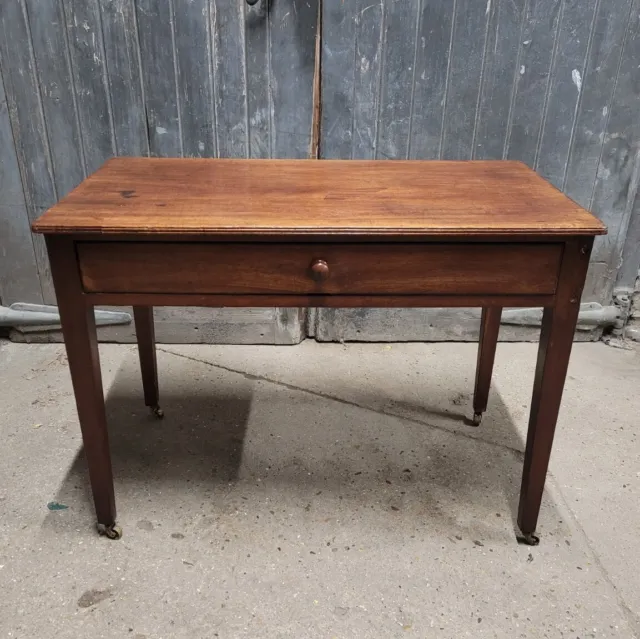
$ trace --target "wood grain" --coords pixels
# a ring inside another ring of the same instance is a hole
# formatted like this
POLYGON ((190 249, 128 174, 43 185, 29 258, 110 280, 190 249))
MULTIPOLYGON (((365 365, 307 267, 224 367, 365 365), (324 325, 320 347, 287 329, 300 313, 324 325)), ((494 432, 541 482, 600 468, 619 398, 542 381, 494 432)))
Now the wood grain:
POLYGON ((554 294, 562 250, 562 244, 465 244, 450 243, 429 245, 413 244, 253 244, 231 243, 103 243, 79 242, 77 248, 84 290, 90 292, 223 294, 227 293, 284 294, 463 294, 554 294), (318 277, 318 264, 324 273, 318 277))
POLYGON ((626 30, 630 23, 631 0, 620 0, 613 11, 611 4, 603 1, 598 3, 589 45, 587 51, 584 75, 563 186, 565 192, 583 206, 590 207, 602 153, 603 144, 606 138, 609 113, 613 107, 614 89, 618 81, 618 74, 626 30))
MULTIPOLYGON (((354 87, 356 68, 355 62, 357 37, 356 39, 358 1, 346 2, 339 0, 322 0, 322 61, 328 63, 322 65, 321 74, 322 91, 321 128, 322 145, 321 150, 324 158, 349 159, 353 157, 353 140, 355 124, 355 115, 354 110, 356 98, 354 87)), ((369 148, 375 147, 374 139, 369 148)))
MULTIPOLYGON (((377 134, 379 127, 378 117, 380 80, 384 43, 381 34, 383 26, 384 0, 374 3, 364 0, 356 0, 357 14, 355 28, 353 114, 352 159, 374 159, 377 147, 377 134)), ((331 59, 324 55, 321 70, 323 76, 330 65, 331 59)), ((326 104, 328 90, 323 90, 322 112, 328 111, 326 104)), ((325 148, 326 144, 323 136, 321 143, 321 150, 325 148)), ((327 0, 323 0, 322 7, 327 6, 327 0)), ((328 122, 333 114, 329 113, 328 122)))
POLYGON ((514 236, 520 234, 565 235, 604 234, 603 224, 519 162, 431 162, 409 161, 387 162, 360 161, 248 160, 117 158, 111 160, 35 223, 33 231, 45 233, 154 234, 184 234, 257 236, 299 234, 308 235, 421 236, 485 234, 514 236))
POLYGON ((473 153, 477 111, 482 79, 484 54, 487 37, 490 4, 473 0, 456 0, 454 13, 451 48, 449 58, 448 79, 445 100, 444 126, 441 150, 441 157, 445 159, 460 160, 472 159, 473 153))
POLYGON ((141 67, 135 4, 135 0, 100 0, 100 7, 104 37, 105 57, 111 101, 115 143, 118 155, 149 155, 149 145, 141 67))
POLYGON ((453 14, 456 4, 447 0, 432 0, 421 3, 421 13, 418 34, 416 62, 413 91, 414 96, 411 125, 411 136, 409 140, 409 159, 438 159, 440 155, 446 90, 450 56, 449 51, 451 43, 453 14))
MULTIPOLYGON (((600 164, 596 179, 592 205, 611 226, 620 230, 600 239, 594 244, 593 259, 597 261, 608 261, 613 272, 621 263, 621 253, 629 225, 635 206, 640 206, 637 197, 640 184, 640 119, 638 115, 638 101, 640 94, 640 3, 636 0, 628 27, 628 33, 622 54, 613 101, 610 111, 600 164)), ((613 278, 610 278, 610 287, 613 288, 613 278)))
POLYGON ((241 158, 249 155, 247 108, 245 97, 247 93, 247 79, 245 69, 246 61, 244 13, 245 2, 222 0, 211 0, 210 5, 211 33, 213 40, 213 77, 216 129, 217 152, 219 156, 241 158))
POLYGON ((2 198, 0 205, 0 236, 2 240, 2 251, 0 251, 0 301, 5 305, 20 301, 42 303, 43 299, 35 253, 29 226, 29 222, 13 135, 6 102, 3 82, 0 76, 0 167, 0 191, 2 198))
POLYGON ((419 23, 419 9, 421 4, 419 0, 405 0, 401 2, 386 2, 384 11, 383 58, 381 69, 381 84, 377 131, 376 158, 381 159, 404 159, 408 157, 411 134, 411 121, 413 101, 414 70, 416 65, 416 27, 419 23))
POLYGON ((153 0, 137 0, 135 3, 145 101, 144 106, 150 152, 152 156, 182 156, 181 113, 179 107, 179 97, 177 93, 175 61, 175 33, 172 7, 173 3, 168 2, 158 3, 153 0))
POLYGON ((487 307, 482 310, 480 326, 479 345, 477 360, 473 408, 475 414, 484 413, 487 409, 489 393, 501 320, 502 308, 498 307, 487 307))
POLYGON ((521 36, 526 0, 513 0, 509 2, 491 2, 489 7, 488 26, 482 86, 477 110, 474 159, 502 159, 510 129, 510 118, 515 85, 519 76, 520 65, 518 63, 522 40, 521 36))
POLYGON ((272 87, 270 83, 271 61, 269 56, 270 46, 270 16, 268 11, 270 7, 265 2, 258 2, 255 6, 250 6, 245 3, 245 19, 244 28, 246 71, 246 104, 248 125, 249 147, 249 158, 270 158, 272 148, 272 87))
POLYGON ((585 78, 586 55, 594 22, 594 12, 598 4, 598 0, 565 0, 561 15, 556 42, 557 49, 550 72, 548 98, 540 135, 539 148, 535 169, 546 179, 559 188, 563 185, 577 111, 582 93, 581 84, 585 78))
POLYGON ((146 407, 159 408, 159 396, 156 349, 155 344, 155 335, 153 307, 149 306, 133 306, 135 327, 145 402, 146 407))
POLYGON ((308 158, 312 127, 313 105, 313 82, 315 67, 315 40, 318 18, 318 0, 288 0, 287 2, 277 1, 266 2, 270 19, 269 29, 270 33, 269 58, 271 67, 269 89, 272 99, 272 157, 308 158))
MULTIPOLYGON (((43 113, 46 124, 46 133, 51 154, 51 165, 58 196, 63 196, 80 183, 86 176, 84 161, 84 150, 78 117, 77 104, 66 29, 64 5, 57 0, 27 0, 25 4, 29 20, 35 65, 39 82, 43 113)), ((99 167, 111 153, 99 159, 94 169, 99 167)), ((21 144, 19 136, 17 143, 21 144)))
POLYGON ((516 70, 515 93, 511 113, 511 126, 506 152, 506 158, 524 161, 530 166, 535 166, 541 129, 543 125, 555 44, 556 44, 561 10, 564 0, 537 0, 526 5, 524 22, 520 40, 529 44, 521 44, 518 59, 519 66, 516 70))
POLYGON ((84 304, 82 289, 73 243, 65 237, 48 237, 47 244, 67 355, 93 495, 97 519, 100 524, 109 526, 115 523, 116 511, 112 470, 95 320, 93 308, 84 304))
POLYGON ((187 157, 211 157, 215 155, 214 135, 215 125, 212 78, 210 66, 212 40, 210 32, 208 0, 191 0, 187 2, 173 2, 177 99, 180 122, 183 155, 187 157))
MULTIPOLYGON (((51 206, 58 198, 54 179, 48 133, 42 103, 42 89, 32 48, 32 37, 25 4, 16 2, 0 2, 0 63, 9 116, 14 140, 19 142, 15 146, 27 212, 30 220, 35 220, 44 208, 51 206)), ((32 240, 44 303, 49 304, 56 303, 45 244, 42 238, 37 237, 32 240)), ((0 170, 6 170, 4 163, 0 170)), ((3 191, 2 198, 7 197, 3 191)))
POLYGON ((523 533, 532 533, 536 530, 537 522, 564 386, 580 305, 580 300, 594 238, 587 238, 567 244, 559 279, 555 305, 544 309, 527 437, 518 516, 518 524, 523 533))
POLYGON ((82 145, 87 173, 95 171, 111 156, 118 152, 115 146, 111 103, 105 63, 104 47, 100 9, 97 0, 63 0, 69 44, 71 64, 82 141, 91 141, 82 145))

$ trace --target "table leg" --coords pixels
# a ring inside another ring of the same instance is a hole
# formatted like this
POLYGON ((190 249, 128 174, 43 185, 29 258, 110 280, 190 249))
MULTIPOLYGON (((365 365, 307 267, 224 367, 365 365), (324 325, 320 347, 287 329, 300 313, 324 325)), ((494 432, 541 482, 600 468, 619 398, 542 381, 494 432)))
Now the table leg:
POLYGON ((145 405, 149 407, 159 419, 165 415, 159 405, 159 397, 157 367, 153 313, 153 307, 145 306, 133 306, 135 325, 145 401, 145 405))
POLYGON ((544 309, 526 446, 518 516, 518 524, 524 536, 523 540, 534 546, 539 540, 535 533, 562 395, 580 306, 580 300, 593 240, 588 238, 566 244, 556 295, 555 306, 544 309))
POLYGON ((98 348, 94 309, 85 302, 73 241, 62 238, 47 238, 47 245, 67 355, 93 495, 99 531, 111 538, 119 538, 122 532, 115 524, 116 516, 114 489, 98 348))
POLYGON ((491 382, 501 318, 502 308, 498 307, 484 307, 482 311, 479 341, 473 406, 474 412, 473 425, 480 426, 483 414, 487 408, 489 392, 491 382))

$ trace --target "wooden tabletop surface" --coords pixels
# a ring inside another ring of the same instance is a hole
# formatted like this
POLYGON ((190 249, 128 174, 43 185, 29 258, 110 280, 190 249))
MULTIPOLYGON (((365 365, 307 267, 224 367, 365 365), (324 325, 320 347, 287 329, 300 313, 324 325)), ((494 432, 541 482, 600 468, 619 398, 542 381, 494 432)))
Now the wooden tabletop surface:
POLYGON ((547 235, 595 235, 607 232, 600 221, 521 163, 510 161, 352 161, 113 158, 32 224, 34 232, 84 234, 190 234, 248 236, 263 235, 358 236, 547 235))

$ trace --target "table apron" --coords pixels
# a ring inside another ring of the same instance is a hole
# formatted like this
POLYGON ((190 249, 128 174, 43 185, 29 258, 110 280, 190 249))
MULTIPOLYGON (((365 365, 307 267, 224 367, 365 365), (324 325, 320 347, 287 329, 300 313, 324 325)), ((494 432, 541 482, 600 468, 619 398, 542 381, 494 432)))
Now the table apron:
MULTIPOLYGON (((172 296, 206 297, 211 305, 221 305, 221 299, 229 297, 250 300, 251 305, 272 305, 271 299, 277 299, 280 306, 433 306, 436 298, 477 298, 477 305, 485 305, 486 299, 506 300, 513 297, 511 305, 519 305, 518 298, 526 298, 526 305, 532 296, 551 296, 555 294, 563 251, 563 243, 472 243, 456 242, 435 244, 395 243, 344 244, 318 243, 291 244, 132 242, 79 242, 75 244, 83 291, 93 296, 127 294, 159 296, 168 299, 172 296)), ((462 299, 453 305, 461 305, 462 299)))

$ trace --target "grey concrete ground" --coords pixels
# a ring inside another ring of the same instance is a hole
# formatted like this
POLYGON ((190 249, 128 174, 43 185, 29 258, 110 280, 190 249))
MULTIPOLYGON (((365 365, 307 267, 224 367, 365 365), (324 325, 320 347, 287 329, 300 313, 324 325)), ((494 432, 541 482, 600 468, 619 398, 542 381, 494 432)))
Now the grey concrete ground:
POLYGON ((307 342, 297 347, 163 346, 158 356, 165 420, 153 420, 143 408, 135 348, 111 345, 101 347, 122 540, 112 541, 96 536, 74 404, 62 347, 53 345, 34 346, 0 343, 0 637, 262 638, 521 637, 635 637, 640 630, 640 561, 636 547, 639 526, 640 446, 637 435, 640 410, 640 354, 592 343, 575 346, 539 530, 543 541, 536 549, 515 543, 514 518, 536 347, 531 344, 500 344, 489 413, 479 430, 466 426, 462 418, 469 413, 476 349, 470 344, 335 345, 307 342))

